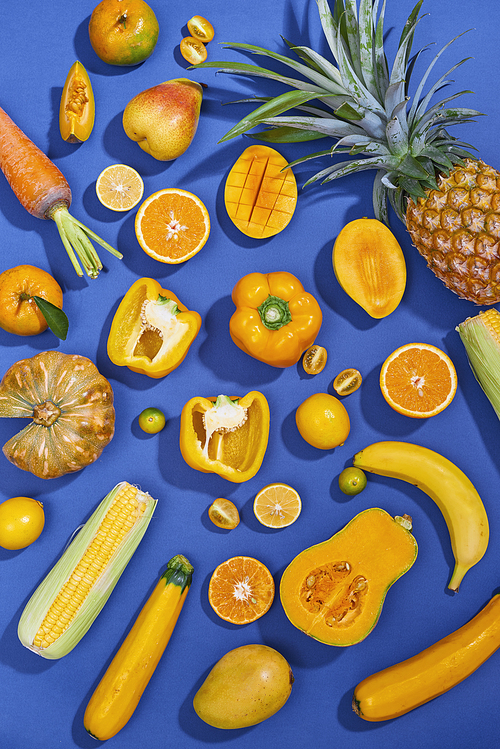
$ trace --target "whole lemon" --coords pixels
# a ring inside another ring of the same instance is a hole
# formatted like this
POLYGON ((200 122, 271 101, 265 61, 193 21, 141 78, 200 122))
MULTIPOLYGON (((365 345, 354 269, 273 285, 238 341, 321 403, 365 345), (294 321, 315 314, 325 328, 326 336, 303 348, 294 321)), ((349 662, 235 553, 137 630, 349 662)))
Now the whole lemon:
POLYGON ((155 48, 159 33, 159 27, 157 19, 151 7, 143 0, 103 0, 93 10, 89 24, 89 36, 91 45, 100 59, 109 64, 124 66, 130 66, 139 64, 149 57, 155 48))
POLYGON ((316 393, 307 398, 296 410, 296 422, 299 432, 305 441, 319 449, 328 450, 344 444, 350 432, 350 421, 347 411, 342 403, 335 397, 327 393, 316 393))
POLYGON ((32 544, 40 535, 44 527, 45 517, 42 503, 32 498, 18 496, 7 500, 0 504, 0 546, 9 550, 16 550, 24 548, 32 544))

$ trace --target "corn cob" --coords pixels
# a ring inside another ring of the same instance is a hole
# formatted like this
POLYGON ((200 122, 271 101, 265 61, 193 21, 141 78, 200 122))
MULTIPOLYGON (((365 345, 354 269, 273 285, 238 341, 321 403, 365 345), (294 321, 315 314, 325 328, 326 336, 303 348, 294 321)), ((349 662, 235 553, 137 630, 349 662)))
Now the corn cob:
POLYGON ((465 347, 469 362, 474 375, 488 398, 499 419, 500 417, 500 313, 496 308, 492 308, 487 311, 467 319, 456 328, 465 347))
POLYGON ((86 633, 104 605, 147 529, 157 502, 150 495, 123 481, 117 485, 102 501, 29 600, 21 616, 18 627, 18 636, 23 645, 38 654, 49 659, 57 659, 69 653, 86 633))

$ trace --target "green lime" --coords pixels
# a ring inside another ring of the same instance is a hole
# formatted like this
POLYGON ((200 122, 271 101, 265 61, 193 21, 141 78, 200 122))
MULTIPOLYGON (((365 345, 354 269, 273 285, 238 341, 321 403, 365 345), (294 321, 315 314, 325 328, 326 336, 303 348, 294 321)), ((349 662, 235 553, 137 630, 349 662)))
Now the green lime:
POLYGON ((339 487, 344 494, 351 495, 355 495, 361 492, 366 487, 367 481, 365 473, 360 469, 356 467, 348 467, 341 472, 339 476, 339 487))
POLYGON ((165 416, 161 410, 153 407, 149 407, 142 411, 138 418, 140 428, 145 432, 149 434, 155 434, 161 431, 165 425, 165 416))

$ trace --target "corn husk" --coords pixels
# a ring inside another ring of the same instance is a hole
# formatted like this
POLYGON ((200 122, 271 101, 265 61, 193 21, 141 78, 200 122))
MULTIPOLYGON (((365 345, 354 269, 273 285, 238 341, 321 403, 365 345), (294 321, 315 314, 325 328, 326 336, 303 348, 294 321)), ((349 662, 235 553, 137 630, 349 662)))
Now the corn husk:
POLYGON ((114 487, 101 502, 73 539, 69 545, 30 598, 21 616, 18 627, 18 636, 24 646, 46 659, 57 659, 69 653, 78 643, 90 627, 103 607, 144 535, 153 514, 157 501, 145 492, 137 490, 136 498, 145 505, 145 509, 128 531, 110 557, 102 571, 98 574, 88 594, 70 623, 54 642, 47 646, 42 646, 35 644, 40 627, 47 613, 96 536, 110 507, 119 493, 125 488, 132 487, 126 482, 121 482, 114 487))
POLYGON ((482 312, 476 316, 468 318, 456 328, 464 345, 470 365, 474 375, 490 402, 498 418, 500 418, 500 313, 495 309, 491 309, 486 312, 482 312))

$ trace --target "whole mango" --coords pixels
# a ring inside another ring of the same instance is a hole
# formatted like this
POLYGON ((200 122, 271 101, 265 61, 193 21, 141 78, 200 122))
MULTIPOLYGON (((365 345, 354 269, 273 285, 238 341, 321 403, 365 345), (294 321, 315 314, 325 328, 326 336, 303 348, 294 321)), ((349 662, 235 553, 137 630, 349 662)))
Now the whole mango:
POLYGON ((194 697, 193 705, 196 713, 207 724, 222 729, 239 729, 260 723, 273 715, 282 708, 290 695, 294 679, 290 666, 284 657, 277 651, 270 647, 259 644, 251 644, 229 651, 217 662, 194 697))

